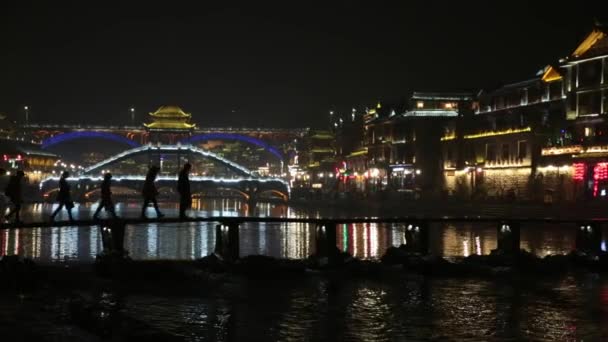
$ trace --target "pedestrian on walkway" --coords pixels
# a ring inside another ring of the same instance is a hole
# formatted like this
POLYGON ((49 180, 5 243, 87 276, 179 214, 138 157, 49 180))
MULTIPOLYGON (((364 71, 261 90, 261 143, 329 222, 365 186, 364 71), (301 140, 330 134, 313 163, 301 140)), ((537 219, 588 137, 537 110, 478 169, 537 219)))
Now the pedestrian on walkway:
POLYGON ((5 217, 6 220, 9 220, 15 214, 15 223, 20 223, 20 212, 23 199, 22 196, 22 182, 25 175, 24 171, 19 170, 16 174, 10 177, 7 185, 5 189, 5 195, 9 198, 11 203, 13 207, 5 217))
POLYGON ((101 184, 101 200, 93 216, 96 221, 99 217, 99 214, 102 209, 105 208, 105 210, 111 214, 114 219, 118 217, 115 212, 115 207, 111 197, 112 194, 111 189, 111 184, 112 174, 107 172, 104 176, 104 180, 101 184))
POLYGON ((58 213, 65 207, 66 211, 68 212, 69 220, 73 221, 72 213, 71 211, 74 206, 74 202, 72 200, 70 186, 66 179, 69 177, 69 172, 64 171, 61 176, 59 182, 59 189, 57 197, 57 201, 59 205, 54 212, 50 216, 51 221, 53 221, 58 213))
MULTIPOLYGON (((4 217, 6 213, 7 206, 9 205, 10 199, 6 196, 4 192, 0 192, 0 212, 1 216, 0 216, 4 222, 4 217)), ((8 183, 9 177, 6 170, 2 168, 0 168, 0 189, 6 189, 6 187, 8 183)))
POLYGON ((142 207, 141 216, 142 219, 147 219, 146 210, 149 204, 152 203, 156 212, 158 218, 164 217, 164 214, 161 213, 159 209, 156 197, 158 196, 158 191, 155 185, 155 181, 158 174, 160 170, 160 168, 156 166, 151 166, 146 176, 142 191, 144 202, 142 207))
POLYGON ((178 176, 177 190, 178 190, 180 196, 179 219, 185 219, 189 218, 186 214, 186 210, 190 209, 192 204, 192 199, 190 187, 189 177, 189 173, 191 169, 191 163, 186 163, 183 167, 178 176))

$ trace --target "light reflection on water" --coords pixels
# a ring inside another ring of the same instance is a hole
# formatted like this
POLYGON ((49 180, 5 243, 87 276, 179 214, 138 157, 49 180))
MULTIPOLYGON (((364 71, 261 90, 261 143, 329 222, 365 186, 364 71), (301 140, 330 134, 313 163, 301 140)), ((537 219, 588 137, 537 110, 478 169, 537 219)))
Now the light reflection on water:
POLYGON ((552 341, 605 340, 608 335, 607 315, 601 299, 605 297, 606 279, 566 277, 560 280, 523 281, 519 280, 496 282, 479 279, 455 279, 400 276, 378 280, 353 278, 343 279, 307 279, 259 282, 253 281, 231 286, 229 292, 214 296, 156 297, 152 295, 132 295, 124 298, 122 308, 124 312, 172 334, 184 337, 187 341, 208 340, 226 341, 245 340, 264 340, 393 341, 427 341, 545 340, 552 341))
MULTIPOLYGON (((97 226, 90 227, 38 228, 28 229, 0 230, 0 255, 12 255, 16 254, 46 262, 76 261, 91 262, 102 249, 101 240, 97 226)), ((195 259, 211 254, 215 245, 215 223, 192 223, 159 225, 154 223, 126 227, 125 246, 133 259, 195 259)), ((299 223, 282 224, 278 223, 246 223, 241 226, 240 237, 240 255, 262 254, 274 257, 300 259, 315 253, 314 229, 311 225, 299 223)), ((473 254, 489 254, 496 246, 496 230, 494 225, 487 223, 455 223, 443 224, 433 223, 430 228, 430 250, 432 254, 450 258, 467 256, 473 254)), ((359 258, 368 259, 380 258, 389 246, 398 246, 406 242, 403 225, 369 224, 342 224, 337 226, 337 248, 359 258)), ((540 256, 569 253, 575 246, 575 228, 565 224, 531 224, 522 226, 520 247, 540 256)), ((319 213, 298 211, 283 205, 261 204, 253 211, 241 202, 228 199, 218 199, 194 203, 197 216, 242 216, 317 217, 319 213)), ((41 220, 56 206, 36 204, 25 208, 24 220, 41 220)), ((117 205, 117 214, 130 217, 139 214, 139 204, 132 203, 117 205)), ((88 218, 97 206, 93 205, 79 205, 74 217, 88 218)), ((167 215, 177 215, 177 206, 169 205, 162 208, 167 215)), ((153 215, 151 208, 149 214, 153 215)))

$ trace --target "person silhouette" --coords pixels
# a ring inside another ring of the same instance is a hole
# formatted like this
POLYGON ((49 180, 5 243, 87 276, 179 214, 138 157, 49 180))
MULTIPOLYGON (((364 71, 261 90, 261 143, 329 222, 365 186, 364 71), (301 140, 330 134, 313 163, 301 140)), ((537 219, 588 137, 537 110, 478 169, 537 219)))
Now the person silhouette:
MULTIPOLYGON (((0 192, 0 213, 3 221, 6 210, 10 200, 7 195, 3 192, 0 192)), ((6 187, 8 183, 9 177, 7 176, 7 172, 4 168, 0 168, 0 189, 6 189, 6 187)))
POLYGON ((54 212, 50 216, 51 221, 53 221, 58 213, 60 212, 63 207, 65 207, 67 212, 68 212, 69 220, 73 221, 72 213, 71 211, 74 206, 74 202, 72 201, 70 187, 69 183, 66 181, 69 176, 69 172, 64 171, 61 176, 59 182, 59 190, 57 196, 57 201, 59 205, 54 212))
POLYGON ((115 207, 111 197, 112 192, 111 191, 111 184, 112 174, 107 172, 104 176, 104 180, 101 184, 101 200, 93 216, 96 221, 100 212, 103 208, 111 214, 113 218, 117 218, 115 211, 115 207))
POLYGON ((179 216, 180 219, 184 219, 188 218, 186 211, 191 208, 192 203, 192 199, 191 195, 190 184, 188 176, 192 166, 190 163, 186 163, 183 167, 178 176, 177 189, 179 193, 180 197, 179 216))
POLYGON ((20 223, 20 212, 23 199, 22 196, 22 181, 25 176, 25 173, 19 169, 16 174, 10 177, 7 185, 5 190, 5 194, 10 200, 13 206, 9 212, 5 217, 6 220, 9 220, 15 214, 15 223, 20 223))
POLYGON ((156 166, 151 166, 146 176, 143 187, 142 192, 144 202, 142 207, 141 216, 142 219, 147 219, 146 210, 149 204, 153 203, 158 218, 164 217, 164 215, 160 212, 156 198, 158 194, 158 190, 156 189, 155 182, 157 176, 160 170, 160 168, 156 166))

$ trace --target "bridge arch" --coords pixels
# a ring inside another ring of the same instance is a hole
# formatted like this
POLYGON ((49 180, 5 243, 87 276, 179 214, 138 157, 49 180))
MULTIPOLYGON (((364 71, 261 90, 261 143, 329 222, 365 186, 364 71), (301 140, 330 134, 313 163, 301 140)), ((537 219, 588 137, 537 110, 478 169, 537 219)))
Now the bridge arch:
POLYGON ((206 133, 202 134, 197 134, 182 140, 181 143, 185 144, 189 144, 207 140, 235 140, 261 147, 275 156, 280 160, 284 160, 283 154, 275 147, 267 143, 260 139, 240 134, 230 133, 206 133))
POLYGON ((207 193, 211 191, 211 192, 224 191, 231 192, 240 196, 245 200, 249 200, 250 196, 250 195, 243 191, 237 188, 223 187, 221 186, 211 190, 205 190, 197 191, 193 194, 196 195, 203 196, 207 193))
POLYGON ((286 202, 289 200, 289 196, 285 193, 281 191, 273 189, 268 189, 270 190, 264 190, 260 192, 260 195, 266 193, 271 193, 278 196, 279 197, 284 201, 286 202))
POLYGON ((192 146, 187 146, 165 145, 160 147, 142 146, 127 150, 104 160, 85 169, 83 174, 88 174, 103 169, 108 165, 134 156, 149 153, 155 153, 190 152, 214 160, 247 177, 254 177, 253 173, 245 167, 222 157, 214 153, 192 146))
POLYGON ((64 133, 52 136, 43 140, 41 146, 42 149, 46 149, 52 146, 65 142, 73 140, 82 139, 98 138, 126 144, 132 147, 137 147, 141 145, 135 141, 123 136, 116 134, 108 132, 92 131, 74 131, 72 132, 64 133))

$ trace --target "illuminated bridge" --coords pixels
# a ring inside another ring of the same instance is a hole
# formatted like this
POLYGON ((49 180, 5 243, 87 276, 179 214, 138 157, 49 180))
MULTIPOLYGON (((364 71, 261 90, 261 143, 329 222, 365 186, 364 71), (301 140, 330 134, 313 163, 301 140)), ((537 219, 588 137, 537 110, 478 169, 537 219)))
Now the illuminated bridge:
MULTIPOLYGON (((149 132, 143 126, 114 126, 80 125, 26 124, 19 129, 26 134, 27 138, 41 143, 41 148, 46 149, 64 143, 81 139, 102 139, 122 143, 126 146, 133 147, 144 145, 150 142, 149 132)), ((169 143, 174 144, 179 142, 186 143, 194 143, 209 140, 237 141, 260 147, 282 160, 284 156, 283 146, 292 142, 302 137, 308 132, 308 128, 283 129, 277 128, 244 128, 222 127, 195 128, 190 137, 184 138, 179 134, 166 134, 169 143)))
MULTIPOLYGON (((190 177, 192 193, 204 195, 209 193, 230 192, 239 196, 251 203, 255 203, 262 198, 275 197, 286 201, 289 197, 290 190, 287 182, 279 178, 260 177, 246 168, 211 152, 193 146, 167 145, 155 146, 147 145, 133 148, 120 153, 87 168, 79 176, 69 178, 75 198, 87 197, 98 190, 103 177, 103 171, 112 171, 114 165, 122 161, 129 160, 139 157, 146 157, 151 161, 161 160, 161 156, 175 155, 179 164, 180 157, 184 157, 189 160, 195 155, 219 164, 230 170, 234 175, 230 177, 214 177, 193 175, 190 177)), ((142 189, 145 178, 144 174, 129 174, 121 175, 114 172, 113 183, 114 188, 128 189, 137 194, 142 189)), ((157 186, 163 194, 162 189, 169 189, 171 194, 176 187, 177 175, 177 167, 172 169, 172 174, 161 173, 157 179, 157 186)), ((58 190, 59 177, 50 177, 41 181, 40 188, 44 195, 48 196, 58 190)))

